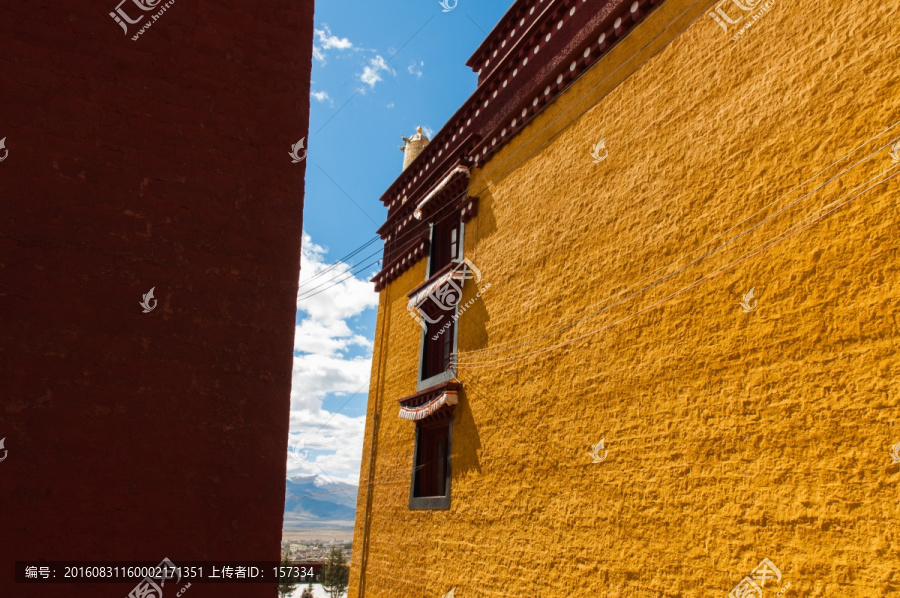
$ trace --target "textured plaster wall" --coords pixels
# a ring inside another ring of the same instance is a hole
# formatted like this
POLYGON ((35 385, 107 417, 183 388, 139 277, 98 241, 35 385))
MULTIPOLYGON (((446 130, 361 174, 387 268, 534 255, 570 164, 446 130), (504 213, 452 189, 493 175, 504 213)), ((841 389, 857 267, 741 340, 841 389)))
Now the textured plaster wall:
MULTIPOLYGON (((222 559, 279 560, 283 516, 292 358, 306 162, 292 165, 287 150, 307 132, 313 27, 313 0, 175 2, 134 42, 109 16, 120 1, 66 2, 0 2, 0 133, 10 153, 0 165, 0 432, 9 453, 0 471, 0 597, 125 597, 136 584, 13 585, 13 562, 29 560, 194 561, 222 559), (157 305, 145 315, 139 303, 152 286, 157 305)), ((275 584, 193 586, 186 595, 251 598, 275 598, 275 584)), ((134 2, 121 5, 133 19, 141 13, 134 2)), ((167 598, 182 586, 165 586, 167 598)))
MULTIPOLYGON (((409 511, 407 505, 414 436, 413 424, 398 419, 396 399, 414 392, 420 328, 405 314, 405 293, 423 280, 424 262, 382 291, 362 480, 368 479, 374 411, 381 412, 371 500, 365 597, 439 597, 455 587, 455 596, 725 597, 765 557, 781 569, 788 596, 883 597, 900 595, 900 466, 891 464, 889 448, 900 441, 898 327, 899 178, 875 184, 899 171, 884 146, 900 136, 900 127, 872 140, 899 121, 900 2, 779 1, 736 42, 689 1, 669 0, 477 173, 469 189, 482 198, 478 217, 466 226, 465 250, 492 287, 461 319, 459 378, 465 386, 454 420, 450 511, 409 511), (593 464, 588 452, 602 438, 609 452, 603 463, 593 464), (605 137, 609 158, 594 164, 590 147, 605 137), (737 304, 752 287, 759 304, 748 314, 737 304)), ((360 596, 360 569, 368 494, 361 488, 350 597, 360 596)), ((467 286, 464 303, 477 291, 467 286)), ((764 596, 776 596, 770 581, 764 596)))

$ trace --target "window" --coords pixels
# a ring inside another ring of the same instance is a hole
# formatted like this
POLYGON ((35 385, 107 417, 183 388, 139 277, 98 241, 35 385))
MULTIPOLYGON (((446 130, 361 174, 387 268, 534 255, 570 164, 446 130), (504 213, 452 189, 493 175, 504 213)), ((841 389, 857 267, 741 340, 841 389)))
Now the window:
MULTIPOLYGON (((448 375, 455 341, 455 323, 456 303, 460 297, 460 289, 455 282, 450 282, 434 292, 439 301, 425 301, 421 306, 422 311, 427 315, 425 331, 421 348, 420 377, 419 389, 434 384, 441 380, 434 377, 448 375)), ((442 273, 446 273, 453 263, 460 261, 462 256, 462 246, 463 226, 458 217, 449 216, 432 224, 428 277, 428 281, 442 273)))
POLYGON ((433 223, 430 262, 428 277, 432 277, 451 262, 459 260, 461 247, 461 230, 460 221, 452 216, 448 216, 444 220, 433 223))
POLYGON ((449 508, 450 494, 450 455, 451 419, 446 416, 434 421, 423 421, 417 425, 414 469, 410 499, 410 509, 432 509, 449 508))
POLYGON ((428 388, 400 400, 400 418, 416 422, 415 436, 410 483, 409 509, 450 509, 453 418, 462 384, 457 381, 448 381, 428 388))
POLYGON ((426 380, 443 373, 449 369, 451 355, 455 333, 455 322, 453 318, 455 310, 450 311, 442 309, 432 301, 428 301, 421 307, 430 320, 434 320, 434 323, 428 323, 422 347, 422 355, 421 380, 426 380))

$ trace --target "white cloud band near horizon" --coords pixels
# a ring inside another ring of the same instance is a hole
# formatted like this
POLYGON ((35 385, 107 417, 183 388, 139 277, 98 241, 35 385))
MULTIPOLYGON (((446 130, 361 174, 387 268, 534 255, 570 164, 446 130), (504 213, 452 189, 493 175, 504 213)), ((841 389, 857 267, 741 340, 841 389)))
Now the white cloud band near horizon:
POLYGON ((323 402, 329 396, 337 399, 339 407, 348 399, 366 402, 371 365, 372 340, 357 327, 360 314, 377 307, 378 297, 368 280, 370 273, 365 271, 360 279, 350 273, 353 265, 339 262, 328 263, 325 258, 327 251, 313 242, 309 235, 303 232, 300 281, 292 382, 290 424, 290 445, 302 444, 308 458, 298 462, 293 459, 288 448, 288 477, 299 475, 315 475, 336 481, 358 484, 365 416, 353 417, 324 409, 323 402))

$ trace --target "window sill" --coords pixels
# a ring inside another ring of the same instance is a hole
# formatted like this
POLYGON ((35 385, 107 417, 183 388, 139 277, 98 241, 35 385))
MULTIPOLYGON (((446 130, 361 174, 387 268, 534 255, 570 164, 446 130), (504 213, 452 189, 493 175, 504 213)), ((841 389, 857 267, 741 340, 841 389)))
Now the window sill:
POLYGON ((451 381, 455 379, 455 372, 449 369, 446 371, 426 379, 421 380, 417 383, 416 392, 419 392, 444 383, 451 381))
POLYGON ((447 496, 439 497, 410 497, 409 504, 409 510, 450 510, 450 498, 449 494, 447 496))

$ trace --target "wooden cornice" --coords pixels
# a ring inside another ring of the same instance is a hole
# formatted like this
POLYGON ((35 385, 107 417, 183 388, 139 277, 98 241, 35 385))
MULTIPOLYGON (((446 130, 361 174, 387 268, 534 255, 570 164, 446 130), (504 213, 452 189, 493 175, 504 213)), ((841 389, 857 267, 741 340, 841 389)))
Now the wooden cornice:
MULTIPOLYGON (((395 242, 402 250, 425 229, 426 223, 414 219, 413 213, 418 202, 455 167, 461 164, 476 167, 487 162, 566 89, 601 58, 638 23, 664 0, 518 0, 468 61, 470 67, 481 70, 477 89, 435 136, 419 157, 398 177, 380 199, 388 209, 388 218, 378 232, 388 245, 395 242)), ((445 197, 442 201, 453 201, 458 198, 445 197)), ((440 211, 440 202, 431 208, 440 211)))

